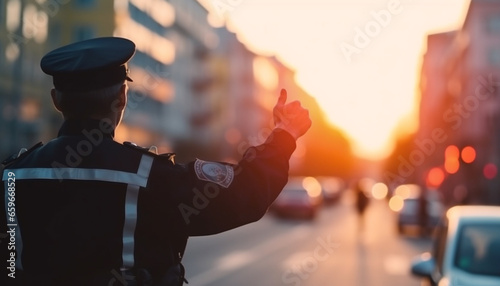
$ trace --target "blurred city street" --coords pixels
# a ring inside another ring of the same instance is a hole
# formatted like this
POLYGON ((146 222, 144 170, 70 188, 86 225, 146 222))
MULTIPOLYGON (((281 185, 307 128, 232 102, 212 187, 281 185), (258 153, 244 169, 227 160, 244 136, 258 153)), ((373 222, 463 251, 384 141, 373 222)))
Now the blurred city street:
POLYGON ((424 239, 413 236, 400 236, 397 232, 394 213, 390 211, 385 200, 372 200, 366 212, 365 231, 360 231, 350 192, 346 192, 341 201, 337 204, 323 208, 314 221, 278 219, 269 213, 260 221, 229 232, 207 237, 190 238, 184 258, 187 279, 192 286, 259 285, 263 286, 294 285, 312 286, 339 285, 367 286, 398 285, 416 286, 420 284, 419 279, 410 275, 410 264, 412 259, 422 252, 431 250, 431 239, 424 239))

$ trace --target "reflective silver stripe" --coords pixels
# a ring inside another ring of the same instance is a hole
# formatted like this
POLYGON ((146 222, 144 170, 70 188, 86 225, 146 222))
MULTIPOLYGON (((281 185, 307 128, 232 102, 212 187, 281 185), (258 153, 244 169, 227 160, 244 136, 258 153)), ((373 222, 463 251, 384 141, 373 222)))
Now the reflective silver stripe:
MULTIPOLYGON (((8 237, 5 239, 10 242, 11 233, 14 232, 15 242, 14 247, 15 245, 15 250, 9 248, 9 253, 15 251, 16 253, 15 260, 16 258, 16 268, 22 270, 23 270, 22 259, 21 260, 22 255, 23 245, 20 227, 17 217, 17 212, 9 206, 9 197, 11 197, 11 192, 8 191, 8 180, 5 180, 4 186, 5 190, 4 195, 5 210, 6 214, 7 232, 8 237)), ((13 196, 15 199, 15 190, 13 196)))
MULTIPOLYGON (((137 220, 137 204, 140 187, 141 186, 129 184, 127 187, 127 191, 125 201, 125 217, 123 233, 123 248, 122 253, 123 265, 125 268, 134 267, 134 237, 137 220)), ((150 173, 153 161, 153 157, 143 155, 136 174, 146 178, 146 183, 150 173)))
POLYGON ((125 202, 125 217, 123 233, 123 248, 122 252, 123 266, 126 267, 132 267, 134 264, 134 236, 136 224, 137 216, 137 202, 140 186, 127 185, 127 190, 125 202))
MULTIPOLYGON (((109 182, 122 183, 146 187, 149 173, 145 166, 140 165, 137 173, 133 173, 121 171, 105 169, 95 169, 73 168, 28 168, 5 170, 2 180, 7 180, 6 172, 15 172, 16 176, 16 180, 31 179, 56 179, 60 180, 64 179, 83 180, 92 180, 109 182)), ((152 164, 153 158, 148 156, 147 156, 150 160, 152 164)))

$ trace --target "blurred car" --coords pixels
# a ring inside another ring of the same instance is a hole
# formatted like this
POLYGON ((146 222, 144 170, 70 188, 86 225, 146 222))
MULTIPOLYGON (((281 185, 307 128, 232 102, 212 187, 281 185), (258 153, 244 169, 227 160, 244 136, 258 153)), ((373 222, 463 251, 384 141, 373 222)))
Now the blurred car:
MULTIPOLYGON (((406 227, 420 227, 420 221, 419 215, 420 211, 420 205, 423 199, 419 197, 423 194, 419 186, 415 185, 402 185, 403 187, 408 188, 408 192, 403 194, 397 190, 396 191, 395 196, 400 196, 400 200, 402 200, 402 206, 397 210, 398 214, 397 221, 397 228, 399 233, 404 233, 406 227)), ((425 196, 426 206, 425 229, 429 230, 435 228, 439 223, 444 214, 445 208, 438 191, 434 190, 427 190, 425 196)))
POLYGON ((412 262, 411 270, 412 274, 422 277, 432 285, 447 286, 487 286, 500 285, 500 206, 457 206, 449 209, 438 230, 432 254, 427 252, 421 255, 412 262))
POLYGON ((280 217, 302 218, 313 219, 316 215, 322 203, 321 186, 315 178, 311 177, 291 177, 286 185, 280 194, 273 203, 270 208, 270 211, 280 217))
POLYGON ((339 200, 342 195, 345 188, 345 183, 343 179, 338 177, 328 176, 320 176, 315 178, 320 182, 323 199, 324 204, 330 204, 334 203, 339 200))

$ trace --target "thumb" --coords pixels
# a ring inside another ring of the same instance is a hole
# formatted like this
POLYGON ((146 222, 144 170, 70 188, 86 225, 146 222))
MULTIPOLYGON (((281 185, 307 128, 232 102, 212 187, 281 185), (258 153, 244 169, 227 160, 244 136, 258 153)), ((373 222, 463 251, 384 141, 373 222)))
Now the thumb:
POLYGON ((282 115, 287 98, 287 93, 285 89, 281 89, 280 95, 276 104, 273 109, 273 116, 275 125, 276 125, 281 121, 280 117, 282 117, 282 115))
POLYGON ((276 106, 280 106, 280 107, 285 105, 287 98, 287 91, 285 89, 281 89, 280 95, 278 99, 278 101, 276 105, 276 106))

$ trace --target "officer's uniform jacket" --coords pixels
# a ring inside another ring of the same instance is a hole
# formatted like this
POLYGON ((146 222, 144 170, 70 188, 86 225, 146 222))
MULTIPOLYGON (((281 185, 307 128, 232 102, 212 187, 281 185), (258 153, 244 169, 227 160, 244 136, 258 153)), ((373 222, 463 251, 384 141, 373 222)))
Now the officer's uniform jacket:
POLYGON ((163 277, 172 266, 179 263, 189 236, 216 234, 260 219, 287 182, 289 159, 295 147, 295 139, 285 131, 276 128, 265 143, 247 150, 237 165, 197 160, 188 164, 175 164, 171 154, 157 155, 146 149, 129 144, 121 144, 113 141, 113 131, 102 121, 68 121, 64 122, 57 138, 44 145, 40 144, 14 158, 5 161, 0 196, 0 227, 1 275, 11 283, 14 279, 8 276, 12 271, 10 241, 15 240, 15 260, 17 281, 28 281, 26 285, 123 285, 122 269, 143 270, 152 277, 163 277))

